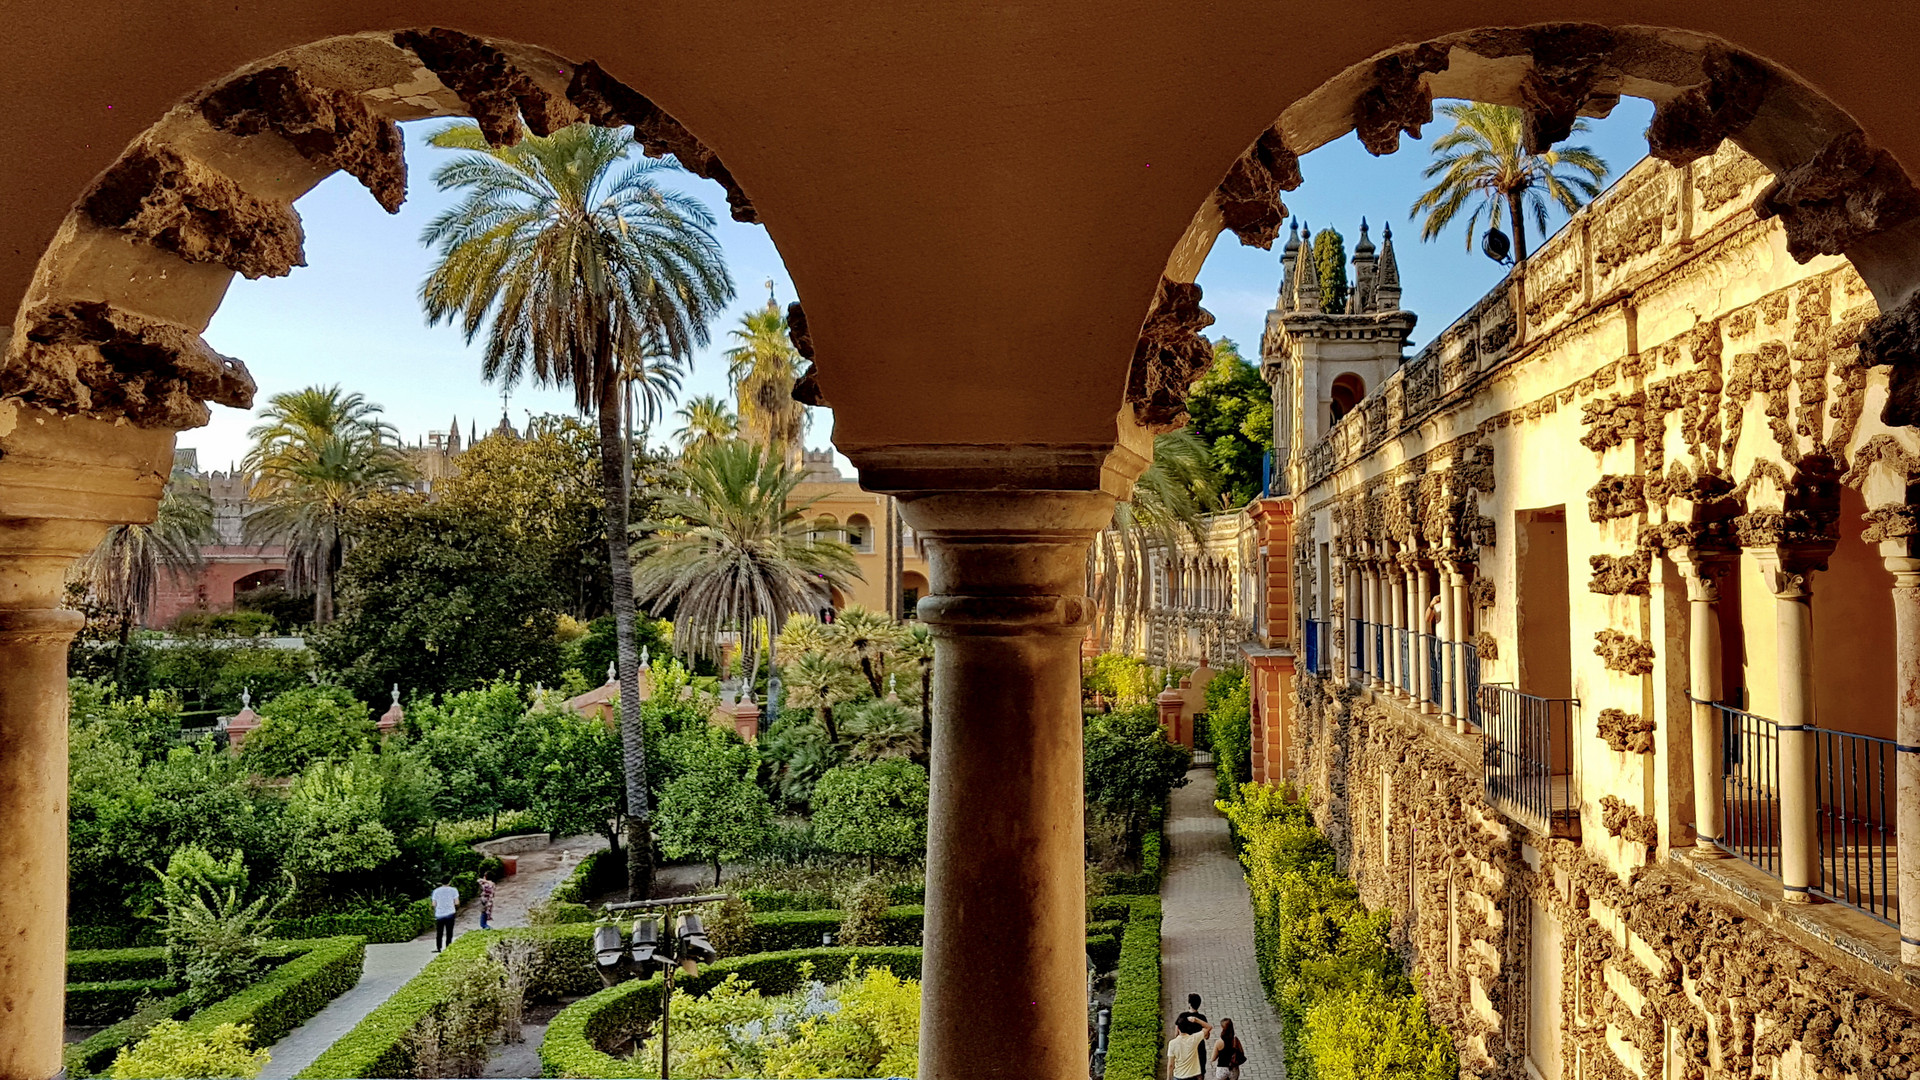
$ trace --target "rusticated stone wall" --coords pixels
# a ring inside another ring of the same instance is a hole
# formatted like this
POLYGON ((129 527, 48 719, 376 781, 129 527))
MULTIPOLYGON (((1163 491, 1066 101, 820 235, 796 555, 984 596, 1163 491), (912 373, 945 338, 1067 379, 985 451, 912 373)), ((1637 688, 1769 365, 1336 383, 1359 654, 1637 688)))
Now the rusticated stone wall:
POLYGON ((1534 911, 1544 911, 1559 929, 1560 1076, 1617 1080, 1777 1077, 1783 1080, 1904 1080, 1920 1068, 1920 1021, 1909 989, 1860 963, 1820 950, 1775 926, 1763 912, 1670 862, 1644 864, 1622 875, 1574 841, 1536 838, 1510 823, 1482 799, 1479 770, 1469 742, 1354 688, 1302 674, 1296 682, 1300 769, 1316 816, 1369 905, 1394 910, 1394 942, 1415 972, 1435 1017, 1453 1034, 1464 1077, 1517 1080, 1527 1076, 1529 996, 1552 991, 1529 965, 1549 966, 1531 952, 1534 911))

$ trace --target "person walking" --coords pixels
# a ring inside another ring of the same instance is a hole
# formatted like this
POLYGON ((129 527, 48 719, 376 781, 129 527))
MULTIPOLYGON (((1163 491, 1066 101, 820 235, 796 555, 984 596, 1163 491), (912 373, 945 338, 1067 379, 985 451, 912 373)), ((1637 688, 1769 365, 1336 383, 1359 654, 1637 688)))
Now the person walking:
POLYGON ((1211 1080, 1240 1080, 1240 1067, 1246 1060, 1244 1049, 1235 1032, 1231 1018, 1223 1018, 1219 1031, 1219 1038, 1211 1046, 1214 1067, 1211 1080))
POLYGON ((436 925, 436 952, 441 951, 447 944, 451 944, 455 936, 454 925, 460 895, 449 879, 433 890, 431 895, 436 925))
MULTIPOLYGON (((1188 1009, 1180 1013, 1175 1019, 1189 1018, 1197 1021, 1204 1025, 1209 1020, 1202 1010, 1202 997, 1196 993, 1190 993, 1187 998, 1188 1009)), ((1209 1057, 1209 1044, 1203 1039, 1199 1049, 1199 1075, 1206 1076, 1209 1057)))
POLYGON ((480 923, 481 929, 489 929, 493 908, 496 887, 495 883, 490 877, 483 875, 479 881, 479 894, 481 906, 480 923))
POLYGON ((1212 1030, 1210 1025, 1187 1014, 1183 1014, 1174 1024, 1178 1033, 1167 1044, 1166 1058, 1170 1080, 1195 1080, 1201 1076, 1204 1068, 1202 1057, 1204 1043, 1212 1030))

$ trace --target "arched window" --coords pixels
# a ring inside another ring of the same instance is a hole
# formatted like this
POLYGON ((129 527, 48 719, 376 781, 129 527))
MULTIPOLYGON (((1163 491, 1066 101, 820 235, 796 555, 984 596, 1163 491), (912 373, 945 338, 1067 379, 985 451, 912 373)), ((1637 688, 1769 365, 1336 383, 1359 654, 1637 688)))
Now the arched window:
POLYGON ((864 515, 854 514, 848 518, 845 527, 845 540, 855 551, 869 553, 873 551, 873 537, 869 521, 864 515))
POLYGON ((1366 396, 1366 387, 1363 379, 1355 373, 1347 372, 1335 378, 1331 390, 1331 401, 1329 407, 1329 426, 1336 423, 1366 396))
POLYGON ((822 515, 813 522, 810 531, 810 539, 816 543, 825 540, 834 538, 838 533, 838 524, 835 518, 830 515, 822 515))

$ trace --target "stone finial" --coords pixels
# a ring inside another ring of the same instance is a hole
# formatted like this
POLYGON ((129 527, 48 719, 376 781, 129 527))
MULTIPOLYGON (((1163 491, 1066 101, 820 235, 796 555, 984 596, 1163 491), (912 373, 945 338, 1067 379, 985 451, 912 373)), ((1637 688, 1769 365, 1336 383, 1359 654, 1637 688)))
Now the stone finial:
POLYGON ((607 684, 610 685, 617 683, 618 679, 616 662, 610 660, 607 671, 607 684))
POLYGON ((245 687, 240 695, 243 706, 243 711, 250 709, 251 701, 251 696, 250 687, 245 687))
POLYGON ((1313 257, 1313 236, 1310 224, 1303 223, 1302 230, 1304 239, 1296 253, 1294 276, 1295 284, 1295 310, 1308 313, 1319 313, 1321 302, 1317 270, 1313 257))
POLYGON ((241 749, 247 736, 261 725, 260 719, 250 705, 250 694, 243 692, 243 708, 238 714, 226 720, 224 725, 228 738, 229 749, 237 752, 241 749))
POLYGON ((392 702, 389 708, 382 716, 377 723, 377 728, 382 737, 397 729, 404 718, 404 714, 400 702, 400 692, 396 682, 391 690, 392 702))
POLYGON ((641 651, 639 662, 642 669, 650 668, 650 652, 649 647, 643 645, 641 651))
POLYGON ((1383 237, 1375 273, 1375 311, 1394 311, 1400 309, 1402 291, 1400 277, 1393 245, 1390 223, 1383 223, 1383 237))

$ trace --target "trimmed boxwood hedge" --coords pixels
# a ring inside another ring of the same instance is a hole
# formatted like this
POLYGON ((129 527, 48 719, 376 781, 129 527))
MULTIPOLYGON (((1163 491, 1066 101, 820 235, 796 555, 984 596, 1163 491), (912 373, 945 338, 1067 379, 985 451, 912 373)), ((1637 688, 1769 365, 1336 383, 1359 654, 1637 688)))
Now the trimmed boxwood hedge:
POLYGON ((68 984, 97 983, 142 979, 164 978, 167 973, 165 950, 161 946, 69 951, 66 958, 66 980, 68 984))
POLYGON ((224 1023, 251 1023, 254 1046, 270 1046, 358 982, 363 970, 365 943, 360 937, 338 937, 320 940, 272 942, 267 948, 267 958, 279 964, 255 983, 229 997, 189 1014, 190 1006, 185 992, 157 1002, 131 1017, 66 1050, 66 1065, 71 1076, 90 1076, 107 1068, 120 1049, 140 1040, 158 1019, 183 1019, 190 1030, 210 1029, 224 1023))
POLYGON ((506 938, 533 940, 540 948, 526 994, 532 1000, 589 994, 602 987, 592 961, 591 938, 594 924, 574 924, 549 927, 472 931, 462 934, 416 976, 327 1050, 299 1076, 305 1078, 397 1077, 413 1075, 413 1059, 408 1037, 427 1014, 449 1000, 464 971, 485 956, 492 942, 506 938))
POLYGON ((90 1025, 114 1023, 136 1012, 143 1000, 169 998, 179 993, 183 988, 169 977, 73 983, 66 984, 64 1001, 65 1021, 70 1024, 90 1025))
POLYGON ((409 941, 433 929, 434 919, 431 900, 423 899, 409 903, 399 911, 351 912, 275 920, 272 933, 275 938, 296 939, 311 939, 339 936, 357 936, 365 938, 369 944, 385 944, 409 941))
POLYGON ((1164 839, 1163 835, 1164 819, 1163 813, 1152 830, 1145 833, 1142 838, 1142 854, 1141 871, 1131 874, 1116 874, 1107 876, 1107 886, 1110 891, 1119 894, 1154 894, 1158 892, 1162 880, 1164 839))
POLYGON ((552 891, 550 899, 557 902, 586 903, 602 893, 620 886, 625 880, 625 851, 616 853, 610 849, 599 849, 584 856, 571 874, 552 891))
POLYGON ((1131 897, 1131 911, 1119 949, 1105 1075, 1108 1080, 1156 1080, 1161 1051, 1160 1001, 1161 997, 1160 945, 1161 905, 1158 896, 1131 897))
MULTIPOLYGON (((663 983, 658 975, 644 980, 629 981, 601 991, 564 1009, 552 1022, 539 1049, 545 1077, 626 1078, 648 1076, 647 1065, 615 1058, 599 1049, 606 1042, 646 1027, 658 1013, 663 983)), ((834 978, 850 964, 886 967, 901 977, 919 978, 921 967, 921 949, 912 947, 878 947, 874 948, 817 948, 753 954, 733 959, 724 959, 702 969, 698 976, 675 980, 677 984, 698 995, 735 973, 767 995, 788 993, 801 988, 800 965, 813 963, 817 977, 834 978)))
POLYGON ((159 925, 137 924, 102 926, 69 926, 67 932, 67 947, 71 950, 102 950, 138 947, 156 946, 163 943, 163 933, 159 925))

